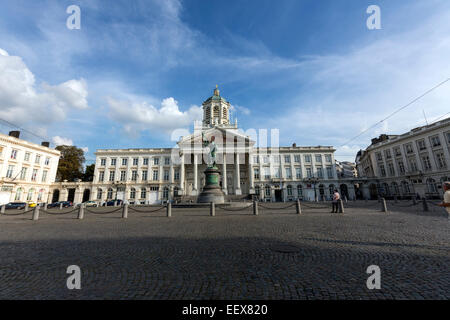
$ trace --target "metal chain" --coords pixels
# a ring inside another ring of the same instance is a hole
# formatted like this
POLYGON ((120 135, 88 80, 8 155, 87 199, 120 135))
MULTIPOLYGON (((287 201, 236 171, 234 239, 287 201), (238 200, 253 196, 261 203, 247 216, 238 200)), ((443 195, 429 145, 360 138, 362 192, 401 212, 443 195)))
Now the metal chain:
POLYGON ((122 210, 122 207, 120 207, 115 210, 110 211, 106 212, 95 212, 90 210, 86 208, 85 207, 85 211, 86 211, 93 214, 108 214, 118 212, 120 210, 122 210))
POLYGON ((146 211, 148 210, 139 210, 135 208, 131 207, 129 207, 129 211, 130 210, 137 212, 144 213, 149 213, 156 212, 167 208, 164 206, 161 207, 154 210, 146 211))
POLYGON ((265 209, 270 210, 281 210, 290 208, 296 205, 295 201, 294 203, 289 205, 285 207, 276 207, 270 208, 272 207, 267 207, 258 203, 258 206, 265 209))
POLYGON ((8 215, 5 210, 5 213, 4 213, 0 215, 11 216, 17 216, 26 214, 30 212, 34 211, 34 207, 33 209, 19 213, 9 214, 8 215))
POLYGON ((41 211, 51 215, 63 215, 75 212, 76 211, 78 211, 78 208, 74 208, 73 210, 66 212, 53 212, 46 210, 42 209, 41 211))
POLYGON ((236 209, 232 209, 221 206, 217 206, 217 208, 227 211, 242 211, 246 210, 254 205, 252 203, 251 205, 241 208, 236 209))

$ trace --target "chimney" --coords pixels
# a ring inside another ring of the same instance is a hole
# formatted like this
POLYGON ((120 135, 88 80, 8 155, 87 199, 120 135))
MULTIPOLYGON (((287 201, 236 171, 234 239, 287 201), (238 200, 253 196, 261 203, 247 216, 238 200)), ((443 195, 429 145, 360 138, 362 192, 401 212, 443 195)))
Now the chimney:
POLYGON ((295 142, 294 142, 292 146, 294 148, 298 147, 297 146, 295 142))
POLYGON ((17 138, 21 137, 20 136, 20 131, 10 131, 9 134, 9 136, 17 138))
POLYGON ((50 142, 45 141, 40 144, 45 147, 50 147, 50 142))

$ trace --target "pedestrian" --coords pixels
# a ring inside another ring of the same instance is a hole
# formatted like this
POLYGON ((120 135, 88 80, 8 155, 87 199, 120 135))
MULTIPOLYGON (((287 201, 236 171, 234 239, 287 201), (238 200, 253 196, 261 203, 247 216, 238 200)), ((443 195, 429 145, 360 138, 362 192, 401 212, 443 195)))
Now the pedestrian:
POLYGON ((338 202, 340 199, 340 195, 337 189, 335 189, 333 194, 332 201, 332 212, 330 213, 338 213, 338 202))
POLYGON ((449 219, 450 217, 450 181, 448 181, 443 183, 444 195, 443 202, 438 205, 446 209, 449 219))

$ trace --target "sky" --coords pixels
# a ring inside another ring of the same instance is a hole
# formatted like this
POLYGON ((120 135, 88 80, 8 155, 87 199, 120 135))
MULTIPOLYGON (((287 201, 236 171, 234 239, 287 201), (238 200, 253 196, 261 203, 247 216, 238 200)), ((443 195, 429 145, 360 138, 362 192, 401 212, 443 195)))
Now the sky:
POLYGON ((280 146, 289 146, 293 143, 302 146, 335 146, 337 160, 354 161, 356 152, 367 147, 371 139, 382 133, 401 134, 435 120, 450 112, 450 81, 370 130, 366 130, 412 100, 450 77, 450 1, 446 0, 370 0, 257 0, 208 0, 48 1, 0 0, 0 131, 5 134, 16 126, 24 129, 22 137, 39 143, 44 138, 54 145, 71 144, 84 149, 89 162, 95 159, 94 150, 108 148, 136 148, 173 147, 177 144, 171 133, 180 128, 192 131, 193 122, 202 118, 201 103, 212 95, 215 84, 233 107, 232 115, 244 132, 251 129, 280 130, 280 146), (369 30, 365 24, 370 15, 366 11, 370 5, 380 6, 381 29, 369 30), (71 14, 65 11, 73 4, 80 8, 80 29, 68 29, 66 23, 71 14))

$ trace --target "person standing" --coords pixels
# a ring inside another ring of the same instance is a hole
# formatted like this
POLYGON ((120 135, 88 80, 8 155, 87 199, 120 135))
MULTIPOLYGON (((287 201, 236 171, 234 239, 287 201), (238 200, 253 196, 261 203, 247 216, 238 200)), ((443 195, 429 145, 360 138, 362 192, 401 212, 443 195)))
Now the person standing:
POLYGON ((332 212, 330 213, 338 213, 338 203, 340 199, 340 195, 337 189, 335 189, 333 194, 332 201, 332 212))
POLYGON ((438 205, 446 209, 449 219, 450 217, 450 181, 446 181, 448 182, 444 182, 443 186, 444 192, 444 197, 443 202, 438 205))

